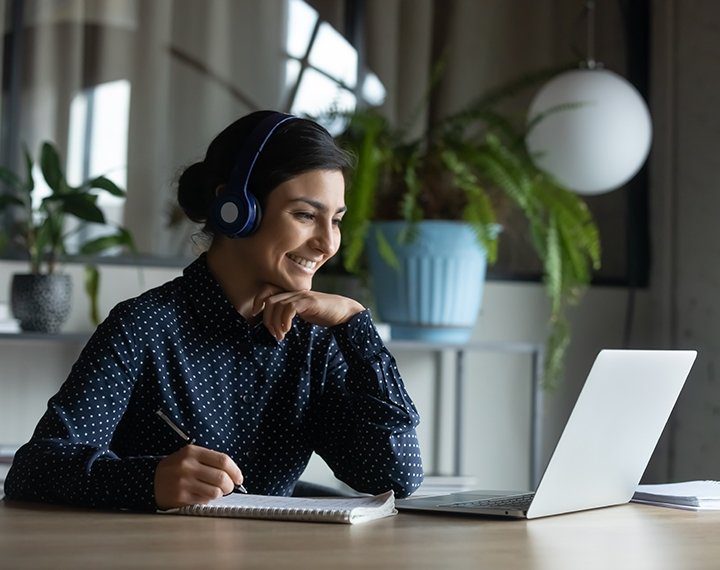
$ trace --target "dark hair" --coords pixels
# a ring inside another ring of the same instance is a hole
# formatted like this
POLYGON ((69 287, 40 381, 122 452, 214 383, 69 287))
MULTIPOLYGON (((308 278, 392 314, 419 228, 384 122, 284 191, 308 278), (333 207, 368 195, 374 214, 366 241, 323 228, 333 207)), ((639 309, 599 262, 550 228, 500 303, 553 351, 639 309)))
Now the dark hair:
MULTIPOLYGON (((349 155, 339 147, 326 129, 313 121, 306 119, 297 119, 280 126, 267 142, 254 167, 248 185, 249 190, 254 194, 263 208, 270 192, 285 181, 311 170, 338 170, 346 173, 351 164, 349 155)), ((205 224, 203 232, 210 235, 214 234, 214 228, 208 222, 217 187, 228 182, 243 145, 253 129, 273 111, 258 111, 238 119, 218 134, 208 147, 204 160, 191 165, 181 175, 178 184, 178 204, 192 221, 205 224)))

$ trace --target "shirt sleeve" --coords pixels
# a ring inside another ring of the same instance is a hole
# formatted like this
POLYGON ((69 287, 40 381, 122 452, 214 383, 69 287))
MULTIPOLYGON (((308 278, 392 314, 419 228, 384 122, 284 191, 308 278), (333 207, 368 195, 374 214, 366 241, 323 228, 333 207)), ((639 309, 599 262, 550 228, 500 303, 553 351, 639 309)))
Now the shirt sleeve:
POLYGON ((337 477, 358 491, 375 494, 392 489, 398 497, 409 496, 423 481, 423 468, 415 429, 419 422, 419 415, 405 388, 394 359, 385 346, 373 324, 368 310, 357 314, 347 323, 332 328, 334 340, 330 346, 325 364, 325 384, 321 404, 314 418, 314 450, 326 461, 337 477))
POLYGON ((5 495, 10 499, 62 503, 83 506, 148 510, 155 509, 154 490, 154 472, 161 457, 120 457, 111 450, 111 442, 117 426, 128 405, 138 372, 138 361, 133 339, 131 322, 121 304, 114 309, 89 340, 58 393, 49 400, 47 410, 41 419, 30 441, 18 450, 5 482, 5 495))

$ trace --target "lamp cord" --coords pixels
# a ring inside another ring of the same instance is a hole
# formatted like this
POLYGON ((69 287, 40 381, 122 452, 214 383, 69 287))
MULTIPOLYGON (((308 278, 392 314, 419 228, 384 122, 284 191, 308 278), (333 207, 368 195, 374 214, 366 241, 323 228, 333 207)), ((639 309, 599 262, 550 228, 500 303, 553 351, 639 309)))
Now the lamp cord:
POLYGON ((595 59, 595 0, 586 0, 585 5, 585 11, 587 30, 586 65, 588 69, 595 69, 597 63, 595 59))

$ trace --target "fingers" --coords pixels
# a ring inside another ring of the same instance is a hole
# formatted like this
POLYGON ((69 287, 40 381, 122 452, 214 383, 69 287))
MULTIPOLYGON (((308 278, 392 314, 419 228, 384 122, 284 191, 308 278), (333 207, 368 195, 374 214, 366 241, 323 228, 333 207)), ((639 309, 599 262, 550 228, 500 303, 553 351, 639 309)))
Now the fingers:
POLYGON ((225 454, 198 446, 189 445, 161 460, 156 468, 154 489, 156 502, 159 508, 164 509, 202 502, 206 502, 232 492, 236 484, 242 484, 243 480, 242 472, 231 458, 225 454))
POLYGON ((263 324, 267 329, 278 341, 282 341, 291 327, 293 318, 297 315, 308 322, 323 326, 333 326, 346 322, 356 314, 365 308, 355 300, 337 295, 328 294, 307 290, 272 293, 278 289, 271 286, 263 289, 263 293, 255 297, 252 311, 263 312, 263 324))
POLYGON ((255 297, 253 301, 253 305, 251 311, 253 317, 263 311, 266 300, 275 295, 282 294, 283 290, 276 286, 269 284, 265 284, 255 297))
POLYGON ((184 490, 187 494, 191 496, 196 500, 199 498, 201 502, 205 502, 219 498, 226 494, 232 492, 232 487, 227 493, 222 489, 218 487, 199 480, 193 480, 188 482, 184 490))
POLYGON ((201 479, 211 484, 215 484, 220 481, 224 482, 229 481, 230 489, 228 492, 232 491, 232 486, 236 484, 242 484, 244 479, 241 470, 233 460, 228 455, 209 449, 198 447, 200 451, 198 460, 205 468, 202 473, 207 473, 209 469, 213 473, 201 479))
POLYGON ((265 307, 263 314, 263 322, 270 333, 279 341, 283 340, 286 333, 290 330, 295 314, 302 310, 307 293, 306 291, 301 291, 297 292, 289 292, 273 296, 266 300, 265 307))

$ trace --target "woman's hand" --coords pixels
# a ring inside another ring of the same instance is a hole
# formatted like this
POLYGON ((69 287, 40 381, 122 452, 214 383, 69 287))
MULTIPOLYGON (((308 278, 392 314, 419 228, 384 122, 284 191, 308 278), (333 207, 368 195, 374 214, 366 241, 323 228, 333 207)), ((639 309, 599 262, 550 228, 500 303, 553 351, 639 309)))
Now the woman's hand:
POLYGON ((225 454, 195 445, 188 445, 161 460, 156 469, 154 482, 155 500, 159 509, 168 509, 192 504, 205 503, 232 492, 235 485, 243 483, 243 475, 233 460, 225 454))
POLYGON ((276 288, 270 288, 256 297, 253 306, 253 314, 257 314, 262 310, 264 326, 280 342, 291 327, 293 318, 297 315, 310 323, 328 327, 333 326, 346 322, 354 315, 364 310, 363 306, 355 300, 338 295, 317 292, 310 290, 303 290, 287 292, 281 292, 276 288))

